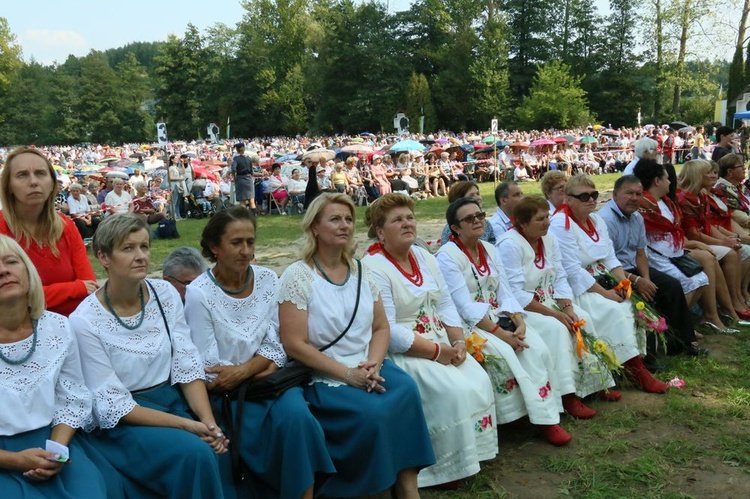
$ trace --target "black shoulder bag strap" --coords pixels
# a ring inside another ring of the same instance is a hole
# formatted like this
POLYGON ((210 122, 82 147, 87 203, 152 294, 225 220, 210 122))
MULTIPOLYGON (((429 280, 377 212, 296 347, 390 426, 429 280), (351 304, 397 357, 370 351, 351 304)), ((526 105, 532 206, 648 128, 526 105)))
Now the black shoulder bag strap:
MULTIPOLYGON (((240 461, 239 448, 244 407, 244 402, 246 393, 253 380, 249 379, 244 381, 238 389, 236 401, 239 401, 232 425, 231 404, 228 397, 223 397, 223 411, 227 416, 224 421, 232 427, 226 429, 232 442, 230 448, 232 471, 233 478, 237 482, 243 481, 245 478, 240 461)), ((362 279, 362 266, 360 260, 356 260, 358 272, 357 283, 357 291, 355 305, 349 322, 343 332, 332 341, 318 350, 321 352, 327 350, 341 340, 347 333, 351 327, 356 316, 360 302, 362 279)))

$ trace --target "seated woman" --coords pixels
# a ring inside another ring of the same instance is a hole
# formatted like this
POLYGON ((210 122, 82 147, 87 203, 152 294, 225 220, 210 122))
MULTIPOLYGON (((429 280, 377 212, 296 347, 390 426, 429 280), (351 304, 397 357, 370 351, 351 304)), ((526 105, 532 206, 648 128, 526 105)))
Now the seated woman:
MULTIPOLYGON (((106 209, 112 214, 117 213, 123 214, 129 212, 132 199, 132 195, 126 191, 126 181, 120 178, 115 178, 112 183, 114 189, 106 195, 105 200, 106 209)), ((127 185, 128 189, 130 186, 128 183, 127 185)))
POLYGON ((348 183, 352 189, 352 195, 355 201, 359 205, 363 205, 367 204, 367 193, 363 179, 357 167, 357 163, 358 161, 356 156, 350 156, 345 160, 346 170, 345 170, 348 183))
POLYGON ((169 204, 170 192, 162 188, 163 178, 159 176, 155 176, 152 180, 149 192, 157 212, 164 213, 166 212, 166 208, 169 204))
POLYGON ((520 200, 514 209, 515 226, 503 235, 496 246, 498 255, 503 262, 510 289, 519 303, 527 311, 526 320, 527 326, 538 332, 555 358, 556 387, 563 396, 563 406, 571 416, 581 419, 593 417, 597 412, 583 404, 578 397, 584 397, 596 393, 605 400, 616 401, 622 398, 618 391, 610 389, 615 383, 610 374, 594 355, 585 353, 579 358, 574 348, 575 336, 566 333, 573 333, 573 324, 581 319, 586 319, 585 330, 595 335, 595 327, 587 313, 573 302, 573 295, 560 259, 559 247, 554 237, 548 234, 549 222, 548 203, 538 196, 529 196, 520 200), (566 334, 561 336, 559 332, 561 327, 566 334))
MULTIPOLYGON (((285 207, 289 200, 288 192, 286 187, 288 180, 287 178, 281 175, 281 167, 278 163, 272 164, 271 174, 268 178, 267 190, 279 205, 280 214, 286 215, 285 207)), ((269 214, 270 212, 270 205, 269 207, 269 214)))
POLYGON ((386 175, 386 168, 383 163, 381 154, 375 154, 372 158, 372 164, 370 170, 370 174, 381 196, 391 192, 391 186, 387 176, 386 175))
MULTIPOLYGON (((480 241, 485 225, 485 215, 476 199, 464 197, 451 203, 445 215, 451 228, 450 241, 442 246, 436 256, 441 273, 463 322, 465 334, 470 335, 474 330, 487 341, 481 353, 502 358, 500 366, 484 363, 494 387, 498 424, 509 423, 527 415, 532 424, 537 425, 547 440, 554 445, 566 445, 572 438, 559 424, 562 401, 554 374, 555 362, 545 344, 536 332, 526 326, 521 308, 509 289, 504 270, 496 255, 494 245, 480 241), (510 322, 501 324, 502 318, 510 322)), ((567 330, 561 326, 556 332, 567 339, 567 330)))
POLYGON ((479 462, 493 459, 498 451, 495 404, 492 384, 487 374, 473 356, 467 358, 461 319, 454 306, 434 257, 427 252, 413 245, 417 237, 417 227, 414 215, 414 203, 409 196, 393 193, 382 197, 368 208, 365 221, 369 228, 369 236, 378 240, 368 251, 364 261, 373 272, 380 289, 387 320, 391 325, 390 358, 414 378, 419 388, 437 463, 419 473, 419 483, 421 487, 443 484, 453 485, 459 480, 478 473, 480 469, 479 462))
POLYGON ((638 337, 631 303, 615 290, 602 287, 594 277, 608 271, 619 280, 625 279, 623 270, 615 255, 605 222, 597 215, 593 213, 598 195, 594 183, 588 175, 580 174, 571 178, 566 185, 566 203, 560 206, 551 220, 550 230, 558 242, 564 269, 574 296, 572 300, 591 316, 593 327, 591 333, 609 343, 617 359, 624 364, 626 376, 645 391, 651 393, 665 393, 670 386, 654 378, 644 365, 641 356, 645 351, 645 335, 638 337))
POLYGON ((731 217, 723 203, 719 204, 716 197, 707 193, 717 181, 717 170, 709 161, 697 159, 686 162, 679 173, 677 197, 684 215, 682 223, 685 234, 688 239, 706 244, 719 260, 728 289, 731 305, 722 302, 726 312, 732 320, 750 319, 750 314, 741 285, 743 276, 750 271, 750 259, 743 259, 742 256, 750 256, 750 251, 743 248, 741 237, 727 228, 731 228, 731 217))
POLYGON ((82 193, 83 189, 81 184, 75 182, 70 185, 69 190, 70 193, 67 199, 68 210, 68 214, 75 224, 82 238, 86 239, 92 237, 101 221, 101 217, 93 213, 88 200, 82 193))
POLYGON ((36 148, 20 147, 10 153, 0 176, 0 203, 2 210, 0 221, 0 233, 13 238, 22 246, 39 273, 44 287, 45 302, 48 310, 68 316, 86 296, 95 291, 98 287, 93 269, 87 255, 86 249, 75 225, 70 219, 56 213, 54 208, 55 194, 55 171, 46 156, 36 148))
POLYGON ((354 192, 349 184, 348 178, 344 170, 344 166, 342 162, 337 162, 334 167, 333 171, 331 173, 331 181, 333 185, 337 192, 344 193, 350 195, 354 192))
MULTIPOLYGON (((481 209, 483 204, 483 199, 480 193, 477 183, 473 181, 459 181, 453 185, 449 193, 448 198, 449 204, 464 197, 468 197, 474 199, 478 204, 481 209)), ((485 229, 480 239, 494 245, 496 241, 496 236, 491 224, 485 222, 485 229)), ((449 224, 446 224, 442 232, 440 241, 443 245, 447 243, 452 233, 449 224)))
MULTIPOLYGON (((691 242, 686 239, 682 226, 683 212, 669 195, 672 185, 665 167, 652 159, 640 159, 634 168, 633 173, 640 181, 644 189, 639 211, 643 218, 648 242, 648 261, 650 266, 679 280, 689 307, 699 300, 706 323, 719 330, 726 329, 718 313, 717 304, 717 291, 716 268, 718 264, 713 257, 704 265, 704 271, 689 278, 671 262, 670 258, 683 256, 689 244, 694 249, 705 251, 709 249, 703 243, 691 242)), ((718 274, 724 287, 723 276, 719 268, 718 274)))
MULTIPOLYGON (((99 499, 107 496, 107 483, 80 445, 75 429, 91 426, 92 421, 92 398, 83 381, 79 356, 74 337, 66 317, 44 310, 44 297, 40 276, 21 247, 9 237, 0 235, 0 337, 0 490, 5 498, 30 497, 78 499, 83 498, 99 499), (46 440, 56 442, 55 448, 45 447, 46 440)), ((117 496, 113 488, 110 497, 117 496)))
POLYGON ((353 259, 355 208, 349 196, 337 194, 322 194, 310 205, 302 223, 306 238, 301 260, 289 266, 282 274, 279 295, 280 336, 289 356, 314 370, 313 383, 304 387, 305 397, 325 433, 329 451, 337 472, 318 489, 321 496, 350 497, 376 493, 394 486, 395 497, 417 499, 417 472, 435 462, 416 384, 406 373, 385 357, 389 340, 389 326, 377 286, 367 269, 353 259), (362 456, 368 456, 363 465, 362 456))
POLYGON ((132 184, 136 192, 136 196, 132 201, 130 208, 130 212, 142 216, 146 221, 149 226, 164 219, 166 215, 162 212, 158 212, 147 190, 145 182, 141 181, 137 181, 132 184))
MULTIPOLYGON (((257 221, 245 207, 234 207, 215 214, 204 228, 201 239, 202 254, 216 265, 202 274, 186 288, 185 317, 207 373, 208 387, 214 409, 218 414, 222 408, 223 395, 234 391, 246 380, 259 379, 284 366, 287 359, 278 335, 278 276, 268 269, 253 265, 257 221)), ((225 418, 237 413, 238 404, 245 404, 239 428, 240 436, 232 435, 234 445, 240 445, 239 455, 253 477, 248 486, 263 485, 273 490, 272 496, 286 498, 312 497, 316 473, 329 474, 336 472, 327 452, 323 431, 308 409, 300 386, 290 389, 277 398, 260 401, 232 401, 232 414, 224 414, 225 418)))
POLYGON ((184 320, 181 300, 176 290, 167 281, 146 279, 150 257, 150 235, 145 220, 133 214, 118 214, 107 217, 100 225, 93 242, 94 253, 107 271, 109 279, 103 288, 83 301, 70 318, 71 326, 77 337, 86 385, 94 395, 94 415, 100 431, 85 435, 86 444, 141 490, 139 495, 179 498, 223 497, 217 454, 227 452, 225 438, 215 421, 207 394, 200 355, 190 339, 190 332, 184 320), (199 420, 194 420, 187 411, 191 411, 199 420))

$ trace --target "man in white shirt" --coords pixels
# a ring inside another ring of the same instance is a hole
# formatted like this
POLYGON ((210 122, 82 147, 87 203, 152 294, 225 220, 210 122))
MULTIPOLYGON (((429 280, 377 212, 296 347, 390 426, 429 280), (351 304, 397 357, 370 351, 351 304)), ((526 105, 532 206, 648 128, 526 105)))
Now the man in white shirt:
POLYGON ((489 221, 497 238, 498 239, 513 226, 513 211, 517 203, 523 197, 523 193, 517 184, 512 181, 508 181, 500 183, 495 191, 495 198, 498 208, 489 221))

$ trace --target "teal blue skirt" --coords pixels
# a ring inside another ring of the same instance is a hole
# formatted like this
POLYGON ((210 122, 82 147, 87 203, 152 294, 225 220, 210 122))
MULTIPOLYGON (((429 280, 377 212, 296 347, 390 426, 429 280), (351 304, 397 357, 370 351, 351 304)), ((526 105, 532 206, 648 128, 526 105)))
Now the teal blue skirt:
POLYGON ((321 382, 305 387, 304 392, 312 413, 319 421, 324 431, 329 453, 338 472, 320 485, 319 493, 327 497, 352 497, 378 493, 387 489, 395 483, 398 473, 409 468, 421 469, 436 463, 422 407, 417 385, 409 375, 387 359, 381 370, 386 393, 372 393, 346 385, 332 387, 321 382))
MULTIPOLYGON (((214 453, 210 446, 194 434, 175 428, 132 425, 122 423, 111 429, 95 431, 84 436, 86 444, 91 447, 92 454, 100 456, 127 480, 125 486, 127 496, 141 498, 206 499, 235 497, 235 492, 228 475, 220 473, 219 456, 214 453)), ((177 386, 167 385, 150 391, 134 395, 135 402, 144 407, 191 419, 188 406, 177 386)))
MULTIPOLYGON (((306 490, 314 486, 316 479, 321 480, 336 471, 327 450, 323 429, 311 413, 303 396, 302 388, 297 387, 289 390, 276 399, 258 401, 232 402, 232 415, 236 414, 238 404, 244 403, 239 450, 241 458, 249 472, 249 477, 243 485, 250 488, 253 498, 263 498, 299 499, 306 490)), ((211 398, 215 414, 221 414, 222 397, 214 394, 211 398)), ((223 420, 223 427, 227 430, 228 426, 223 420)), ((236 439, 229 443, 236 446, 236 439)))
MULTIPOLYGON (((81 446, 78 440, 78 436, 74 436, 69 445, 71 463, 63 466, 62 470, 51 479, 40 482, 36 482, 26 479, 20 471, 0 469, 0 496, 4 498, 13 498, 36 499, 46 498, 51 499, 100 499, 107 498, 114 499, 123 497, 121 488, 115 484, 108 493, 107 483, 97 467, 91 460, 81 446)), ((51 427, 45 427, 12 436, 0 436, 0 450, 12 452, 18 452, 32 448, 45 448, 46 440, 50 438, 51 427)))

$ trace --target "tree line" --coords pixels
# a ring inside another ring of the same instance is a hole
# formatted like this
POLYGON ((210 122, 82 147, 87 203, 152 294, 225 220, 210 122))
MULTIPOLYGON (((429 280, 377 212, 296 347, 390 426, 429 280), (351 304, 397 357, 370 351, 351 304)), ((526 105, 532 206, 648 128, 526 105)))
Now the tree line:
POLYGON ((486 130, 493 117, 505 128, 562 128, 600 122, 615 126, 634 125, 639 111, 645 123, 680 119, 695 124, 711 119, 720 86, 737 94, 750 82, 750 65, 746 68, 744 29, 750 0, 746 0, 732 63, 700 57, 706 46, 703 22, 715 14, 709 0, 610 0, 606 16, 588 0, 416 0, 408 11, 390 13, 383 2, 354 3, 350 0, 251 0, 243 3, 244 15, 233 27, 219 23, 202 32, 190 23, 183 36, 170 36, 166 42, 141 42, 48 65, 25 61, 7 20, 0 17, 0 144, 66 144, 80 142, 137 142, 155 139, 155 122, 166 121, 171 139, 203 137, 209 122, 220 124, 223 136, 230 120, 232 136, 319 134, 393 131, 393 115, 403 111, 410 119, 413 132, 423 115, 425 130, 486 130))

